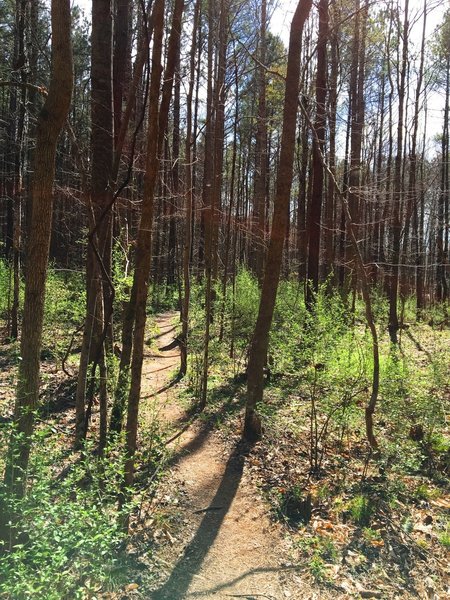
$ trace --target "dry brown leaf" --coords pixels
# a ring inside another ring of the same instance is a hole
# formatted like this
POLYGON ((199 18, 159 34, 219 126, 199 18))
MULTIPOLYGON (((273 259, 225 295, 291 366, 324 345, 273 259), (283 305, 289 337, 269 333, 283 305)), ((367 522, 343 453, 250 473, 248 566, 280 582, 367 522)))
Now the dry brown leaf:
POLYGON ((431 501, 431 504, 438 507, 446 510, 450 510, 450 496, 446 496, 446 497, 436 499, 431 501))

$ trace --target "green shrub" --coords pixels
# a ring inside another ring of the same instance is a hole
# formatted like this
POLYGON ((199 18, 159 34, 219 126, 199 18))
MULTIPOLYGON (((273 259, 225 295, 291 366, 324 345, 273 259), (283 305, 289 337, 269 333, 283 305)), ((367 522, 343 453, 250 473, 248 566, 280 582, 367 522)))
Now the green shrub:
MULTIPOLYGON (((129 506, 119 511, 116 505, 119 488, 123 475, 123 464, 120 453, 113 447, 108 449, 104 459, 95 458, 89 451, 76 462, 68 466, 65 474, 55 478, 55 474, 64 469, 63 452, 54 441, 50 429, 41 429, 35 437, 28 479, 29 484, 25 498, 14 503, 12 507, 18 517, 19 529, 19 542, 11 553, 4 554, 0 561, 0 597, 15 600, 25 598, 52 600, 86 598, 91 587, 112 586, 120 563, 119 547, 124 539, 122 519, 129 506)), ((11 504, 11 500, 3 486, 0 490, 4 502, 11 504)))
POLYGON ((352 498, 348 504, 348 509, 351 520, 357 525, 367 527, 369 524, 372 516, 374 512, 374 507, 370 499, 363 495, 358 495, 352 498))
POLYGON ((6 318, 7 314, 8 306, 8 300, 10 296, 10 271, 7 264, 4 260, 0 260, 0 318, 6 318))
POLYGON ((46 283, 46 291, 44 321, 44 328, 50 328, 54 334, 55 328, 72 328, 83 322, 85 315, 85 301, 84 276, 80 273, 75 273, 64 271, 60 271, 50 268, 48 272, 46 283))
POLYGON ((444 527, 444 531, 438 535, 439 542, 447 549, 450 549, 450 522, 447 522, 444 527))

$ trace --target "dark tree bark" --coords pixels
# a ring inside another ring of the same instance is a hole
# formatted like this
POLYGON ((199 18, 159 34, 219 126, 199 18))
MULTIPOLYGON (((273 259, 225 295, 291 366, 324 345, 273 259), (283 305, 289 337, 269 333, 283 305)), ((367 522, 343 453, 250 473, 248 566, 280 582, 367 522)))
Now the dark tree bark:
POLYGON ((116 5, 116 12, 114 22, 113 57, 113 93, 114 135, 116 142, 115 146, 117 146, 117 141, 122 123, 122 110, 123 102, 126 96, 126 85, 129 80, 129 75, 127 72, 127 67, 129 62, 130 44, 129 33, 130 35, 130 0, 117 0, 116 5))
MULTIPOLYGON (((94 388, 89 379, 95 376, 96 362, 102 372, 106 371, 104 330, 110 323, 105 323, 105 315, 110 321, 112 314, 112 299, 109 281, 111 270, 112 232, 112 222, 109 209, 112 203, 113 140, 112 54, 112 25, 111 0, 93 0, 92 21, 91 81, 92 85, 91 108, 92 131, 91 136, 92 163, 91 168, 91 182, 88 212, 90 216, 89 227, 90 231, 87 255, 86 278, 86 314, 76 396, 76 427, 75 442, 78 446, 87 433, 85 405, 92 402, 92 398, 87 398, 87 391, 94 388), (93 372, 89 374, 90 364, 93 372)), ((104 434, 106 430, 105 416, 106 388, 101 375, 102 435, 101 445, 105 442, 104 434)), ((110 341, 112 344, 112 332, 110 332, 110 341)))
MULTIPOLYGON (((212 155, 205 163, 205 168, 208 181, 205 185, 206 196, 205 213, 205 270, 206 282, 205 305, 205 325, 203 371, 199 409, 201 410, 206 406, 209 363, 209 353, 210 333, 214 296, 213 284, 217 277, 217 259, 219 224, 219 217, 221 206, 223 155, 225 108, 225 85, 228 11, 228 0, 221 0, 220 6, 217 72, 217 76, 214 85, 213 104, 210 117, 214 125, 209 134, 213 136, 212 145, 212 155)), ((212 21, 209 25, 212 29, 212 21)))
POLYGON ((250 441, 259 439, 261 435, 261 423, 256 411, 258 403, 262 401, 263 391, 263 374, 266 361, 269 339, 269 334, 273 316, 280 275, 283 249, 286 234, 288 211, 293 174, 293 162, 295 147, 296 122, 299 87, 301 36, 304 24, 310 12, 312 0, 300 0, 298 4, 291 24, 283 114, 282 138, 274 210, 271 233, 259 310, 249 354, 247 396, 245 419, 243 436, 250 441))
POLYGON ((133 333, 132 342, 132 359, 130 374, 134 384, 129 389, 126 435, 127 462, 125 469, 125 485, 129 487, 133 484, 134 472, 134 456, 137 444, 138 418, 142 362, 146 316, 146 308, 151 262, 152 237, 151 233, 153 221, 155 187, 157 182, 159 164, 158 155, 159 113, 159 103, 162 68, 161 62, 162 58, 164 18, 165 0, 156 0, 153 9, 153 19, 154 27, 153 36, 152 67, 149 98, 149 111, 147 135, 147 152, 143 201, 135 257, 135 268, 131 295, 125 318, 130 319, 133 324, 131 329, 133 333))
MULTIPOLYGON (((73 82, 70 6, 69 0, 53 0, 51 7, 52 41, 51 79, 47 98, 38 118, 31 197, 32 205, 27 254, 24 307, 21 342, 21 350, 14 418, 15 430, 11 438, 4 478, 5 487, 13 497, 21 498, 25 491, 27 470, 31 446, 31 438, 34 427, 34 412, 38 406, 40 379, 40 358, 44 309, 45 288, 51 233, 56 148, 59 136, 69 111, 73 82)), ((0 510, 0 538, 5 544, 4 548, 11 549, 10 543, 14 543, 14 516, 5 510, 0 510)))
POLYGON ((183 377, 187 371, 188 338, 189 322, 190 292, 191 287, 190 276, 191 251, 192 241, 193 213, 193 197, 194 193, 193 176, 193 153, 192 149, 193 141, 192 129, 193 125, 192 104, 195 79, 195 61, 200 11, 200 0, 196 0, 194 15, 190 56, 189 83, 186 101, 186 108, 187 112, 186 119, 185 162, 185 201, 186 205, 185 212, 184 244, 183 249, 183 275, 184 293, 182 303, 182 325, 180 355, 180 377, 183 377))
POLYGON ((313 138, 312 176, 313 176, 309 214, 308 231, 308 280, 306 288, 306 305, 309 310, 313 310, 315 294, 318 290, 319 280, 320 245, 321 235, 321 219, 324 185, 324 171, 320 156, 324 154, 325 140, 327 84, 327 52, 328 30, 328 0, 319 0, 319 27, 317 47, 316 96, 316 110, 315 129, 317 136, 313 138))
POLYGON ((153 221, 154 197, 159 170, 160 154, 167 124, 175 70, 179 54, 182 16, 184 7, 184 0, 176 0, 173 13, 171 31, 169 38, 164 83, 162 87, 161 102, 159 102, 162 70, 161 62, 162 54, 165 0, 155 0, 154 11, 154 33, 149 105, 149 119, 147 137, 147 154, 142 211, 136 248, 135 267, 129 310, 132 314, 134 323, 131 360, 126 432, 126 445, 127 459, 125 467, 125 486, 129 487, 133 484, 134 472, 134 458, 137 442, 138 420, 146 318, 146 310, 151 263, 152 238, 151 234, 153 221))

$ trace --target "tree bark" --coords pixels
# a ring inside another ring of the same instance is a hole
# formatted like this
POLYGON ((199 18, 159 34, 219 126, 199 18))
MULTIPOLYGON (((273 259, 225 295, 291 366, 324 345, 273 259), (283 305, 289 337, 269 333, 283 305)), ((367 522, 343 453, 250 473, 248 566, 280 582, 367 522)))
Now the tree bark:
MULTIPOLYGON (((101 371, 105 371, 104 328, 111 323, 105 323, 105 316, 110 319, 112 314, 112 298, 108 278, 111 274, 112 222, 109 209, 112 204, 113 134, 112 61, 112 25, 111 0, 93 0, 92 24, 91 79, 92 85, 91 108, 92 129, 91 138, 92 161, 91 172, 91 186, 88 201, 90 205, 88 211, 91 216, 86 268, 86 315, 79 369, 76 397, 76 425, 75 442, 78 446, 87 434, 85 408, 86 400, 91 403, 93 399, 87 399, 87 390, 93 388, 89 383, 89 378, 95 376, 96 362, 100 364, 101 371), (93 372, 89 375, 89 364, 93 364, 93 372)), ((106 425, 102 424, 102 432, 106 425)))
POLYGON ((259 48, 258 85, 258 104, 255 163, 255 189, 253 207, 253 221, 252 225, 253 235, 253 267, 257 278, 261 286, 264 272, 265 241, 266 198, 267 180, 267 132, 266 87, 266 52, 267 4, 266 0, 262 0, 261 6, 259 48))
POLYGON ((255 441, 261 437, 261 422, 256 410, 263 397, 263 372, 266 361, 271 326, 280 276, 283 248, 286 234, 289 202, 292 183, 298 97, 299 91, 301 35, 312 5, 312 0, 299 0, 291 25, 283 113, 283 120, 279 167, 278 171, 273 220, 259 310, 249 354, 247 396, 243 436, 250 441, 255 441))
POLYGON ((190 277, 191 250, 192 240, 193 206, 193 196, 194 192, 193 183, 193 176, 192 128, 193 124, 192 105, 195 77, 195 60, 200 12, 200 0, 196 0, 194 15, 190 56, 189 84, 186 102, 186 129, 185 152, 185 200, 186 204, 185 213, 184 245, 183 250, 183 275, 184 293, 182 303, 182 325, 180 355, 180 370, 179 374, 181 378, 187 373, 187 364, 189 321, 190 293, 191 288, 190 277))
POLYGON ((391 263, 389 281, 389 323, 388 327, 391 340, 392 343, 397 343, 397 334, 399 327, 397 299, 398 301, 398 287, 400 266, 401 236, 402 171, 404 128, 404 115, 405 97, 406 91, 405 87, 407 66, 408 38, 409 23, 408 18, 409 4, 409 0, 405 0, 404 19, 402 31, 402 35, 403 43, 401 64, 399 68, 398 109, 397 146, 396 151, 394 171, 394 177, 392 227, 392 240, 393 248, 391 258, 391 263))
POLYGON ((126 434, 126 446, 127 458, 125 466, 125 486, 131 487, 134 477, 134 457, 137 443, 138 415, 140 396, 146 316, 146 309, 151 262, 153 213, 155 189, 159 171, 159 158, 167 122, 176 64, 180 46, 181 24, 184 5, 184 0, 176 0, 174 7, 171 31, 168 44, 167 59, 161 98, 161 103, 159 103, 162 69, 161 65, 163 38, 165 0, 155 0, 154 11, 154 33, 149 105, 149 119, 147 141, 147 155, 142 212, 137 241, 135 267, 130 305, 134 315, 133 346, 130 373, 130 387, 128 399, 126 434))
POLYGON ((315 302, 315 295, 318 291, 319 279, 320 246, 321 234, 321 219, 324 183, 324 171, 321 160, 321 156, 324 152, 325 142, 326 110, 327 82, 327 52, 328 30, 328 0, 319 0, 319 28, 317 46, 316 98, 316 111, 315 130, 317 134, 313 139, 312 186, 308 227, 308 280, 306 288, 306 305, 309 310, 313 309, 315 302))
MULTIPOLYGON (((7 489, 13 497, 21 498, 24 494, 34 423, 34 412, 38 406, 40 378, 40 357, 44 308, 45 289, 51 233, 56 150, 58 139, 69 110, 73 83, 70 5, 69 0, 53 0, 51 7, 52 44, 51 77, 48 95, 38 118, 33 177, 31 189, 32 208, 27 251, 27 265, 25 283, 25 294, 21 344, 21 359, 19 369, 14 418, 15 429, 10 441, 4 480, 7 489)), ((8 511, 1 510, 0 538, 9 550, 14 537, 15 519, 8 511), (8 524, 12 522, 13 532, 8 524)))

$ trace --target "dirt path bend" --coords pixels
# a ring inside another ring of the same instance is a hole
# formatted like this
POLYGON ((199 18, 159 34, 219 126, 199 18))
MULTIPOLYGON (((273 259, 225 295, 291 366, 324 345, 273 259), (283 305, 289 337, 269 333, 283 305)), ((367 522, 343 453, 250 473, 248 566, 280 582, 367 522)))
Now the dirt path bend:
MULTIPOLYGON (((201 422, 190 428, 177 440, 171 475, 171 484, 183 490, 182 531, 177 531, 177 540, 183 540, 183 549, 177 544, 178 554, 168 558, 171 565, 169 576, 151 596, 152 600, 181 600, 186 598, 225 599, 233 598, 281 600, 287 598, 307 600, 320 597, 304 584, 293 569, 286 562, 286 549, 280 530, 269 518, 266 507, 258 492, 246 474, 247 451, 237 437, 234 445, 225 444, 215 430, 201 422)), ((165 389, 178 362, 178 349, 173 349, 147 361, 144 377, 153 383, 148 395, 155 403, 153 410, 159 411, 160 417, 169 422, 177 422, 185 414, 176 401, 176 387, 165 389)), ((161 334, 158 340, 158 347, 167 346, 173 338, 174 313, 167 313, 158 317, 157 321, 161 334)))

